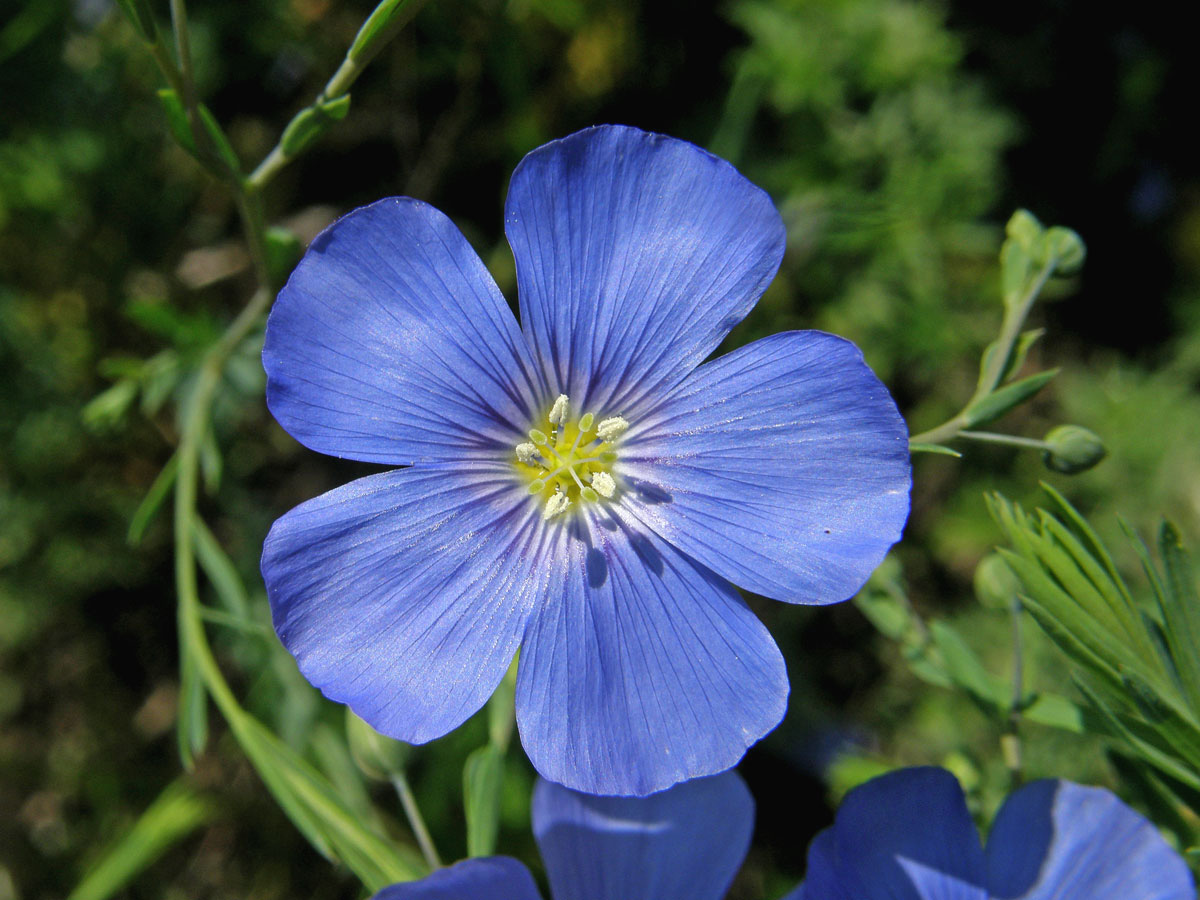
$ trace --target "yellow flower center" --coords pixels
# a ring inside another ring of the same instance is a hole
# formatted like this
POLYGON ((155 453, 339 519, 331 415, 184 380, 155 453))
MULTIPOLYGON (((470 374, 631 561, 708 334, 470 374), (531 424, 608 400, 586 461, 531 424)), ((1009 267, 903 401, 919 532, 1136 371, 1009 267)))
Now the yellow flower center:
POLYGON ((516 445, 514 465, 527 480, 530 493, 545 500, 544 519, 554 518, 582 502, 596 503, 601 499, 612 499, 618 488, 611 469, 617 458, 613 443, 628 429, 628 422, 618 415, 597 421, 593 413, 586 413, 575 422, 570 422, 570 405, 568 397, 560 394, 544 417, 540 428, 531 428, 528 441, 516 445))

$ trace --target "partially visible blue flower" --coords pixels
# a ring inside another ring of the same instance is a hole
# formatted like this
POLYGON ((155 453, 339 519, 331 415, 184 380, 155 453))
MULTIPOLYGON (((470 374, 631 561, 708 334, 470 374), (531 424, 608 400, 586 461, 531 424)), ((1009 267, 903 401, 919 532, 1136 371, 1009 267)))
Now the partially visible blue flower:
MULTIPOLYGON (((721 900, 747 853, 753 828, 754 802, 741 779, 734 771, 694 780, 645 798, 603 797, 579 793, 539 779, 532 805, 533 831, 543 858, 553 900, 721 900)), ((464 861, 417 881, 387 887, 374 900, 541 900, 528 869, 513 858, 493 857, 464 861)))
MULTIPOLYGON (((1038 781, 1012 793, 997 816, 985 850, 967 810, 961 787, 950 773, 940 769, 914 768, 887 774, 849 792, 832 827, 816 837, 809 851, 807 880, 783 900, 1195 900, 1194 882, 1183 860, 1151 825, 1106 790, 1055 780, 1038 781)), ((747 852, 753 821, 753 801, 735 772, 687 783, 648 798, 593 798, 541 781, 534 795, 533 824, 554 900, 721 900, 747 852)), ((496 858, 467 860, 419 881, 386 888, 374 900, 540 900, 531 875, 516 859, 496 858)))
POLYGON ((898 538, 907 515, 910 480, 906 429, 890 397, 851 343, 819 331, 778 334, 701 364, 756 301, 778 268, 784 246, 784 227, 770 199, 727 164, 690 144, 624 127, 599 126, 531 152, 513 175, 504 216, 519 287, 520 328, 481 261, 446 217, 419 201, 394 197, 354 211, 317 237, 279 296, 268 322, 264 355, 269 409, 294 437, 319 452, 403 468, 361 479, 302 505, 275 522, 261 563, 277 632, 309 680, 385 734, 418 744, 452 731, 488 699, 520 648, 516 712, 522 743, 537 770, 550 780, 597 794, 645 794, 730 767, 783 717, 788 687, 781 653, 730 583, 790 603, 825 604, 851 597, 898 538))
POLYGON ((1059 780, 1040 780, 1020 788, 1007 799, 993 823, 985 849, 968 812, 962 789, 950 772, 935 768, 911 768, 883 775, 851 791, 841 805, 834 826, 819 834, 809 849, 806 881, 784 900, 1196 900, 1194 884, 1184 860, 1164 840, 1154 826, 1106 790, 1059 780))

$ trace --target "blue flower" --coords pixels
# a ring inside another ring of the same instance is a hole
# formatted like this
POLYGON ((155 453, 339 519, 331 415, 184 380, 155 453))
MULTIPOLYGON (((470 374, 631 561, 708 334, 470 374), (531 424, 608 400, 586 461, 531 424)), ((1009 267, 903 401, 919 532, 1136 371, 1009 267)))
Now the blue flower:
POLYGON ((515 711, 522 742, 536 769, 551 781, 599 794, 643 794, 733 766, 784 714, 788 687, 783 660, 769 635, 730 583, 779 600, 813 605, 841 601, 854 593, 898 538, 907 514, 910 482, 906 428, 887 392, 848 341, 820 332, 779 333, 701 365, 756 301, 777 270, 784 248, 784 227, 770 199, 726 163, 685 142, 622 127, 596 127, 544 146, 525 158, 511 180, 504 221, 516 262, 521 326, 482 263, 449 219, 420 201, 393 197, 354 211, 318 236, 278 297, 268 323, 264 353, 269 408, 290 434, 317 452, 403 467, 361 479, 299 506, 276 522, 265 543, 262 566, 277 632, 311 682, 386 734, 418 744, 452 731, 487 701, 520 649, 515 711))
MULTIPOLYGON (((533 827, 554 900, 722 900, 747 852, 753 828, 754 802, 737 773, 730 772, 694 780, 646 798, 594 796, 580 793, 540 780, 535 790, 532 808, 533 827)), ((375 896, 374 900, 541 900, 529 870, 517 860, 505 857, 466 860, 415 882, 390 886, 375 896)))
MULTIPOLYGON (((985 852, 956 779, 942 769, 915 768, 884 775, 848 793, 833 827, 818 835, 809 851, 807 881, 783 900, 1195 900, 1194 884, 1185 863, 1149 823, 1105 790, 1050 779, 1029 784, 1010 796, 994 822, 985 852)), ((648 798, 590 797, 542 781, 534 793, 533 823, 554 900, 721 900, 746 854, 753 825, 753 800, 733 772, 684 784, 648 798)), ((531 876, 519 861, 502 857, 467 860, 421 880, 384 889, 374 900, 540 900, 531 876)))
POLYGON ((809 850, 806 882, 783 900, 1195 900, 1195 891, 1188 867, 1151 824, 1106 790, 1058 780, 1041 780, 1022 787, 1008 798, 992 825, 986 848, 982 846, 957 779, 941 768, 916 768, 897 771, 866 783, 847 794, 833 826, 817 836, 809 850))

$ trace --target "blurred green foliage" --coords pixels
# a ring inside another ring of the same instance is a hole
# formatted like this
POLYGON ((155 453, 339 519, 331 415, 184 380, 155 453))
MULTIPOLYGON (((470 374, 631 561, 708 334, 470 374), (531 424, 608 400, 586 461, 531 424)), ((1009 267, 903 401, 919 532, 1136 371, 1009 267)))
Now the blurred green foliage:
MULTIPOLYGON (((504 187, 514 164, 535 145, 597 121, 623 121, 709 145, 773 194, 790 229, 784 269, 730 345, 785 328, 820 327, 850 336, 894 391, 915 432, 949 418, 971 394, 980 356, 1003 312, 997 253, 1007 212, 1020 205, 1079 228, 1093 253, 1082 274, 1033 315, 1047 333, 1028 350, 1030 368, 1060 367, 1055 384, 1001 422, 1008 432, 1040 437, 1065 420, 1102 434, 1109 458, 1063 485, 1127 573, 1140 564, 1116 529, 1118 512, 1144 533, 1165 513, 1194 547, 1200 531, 1200 395, 1200 197, 1194 172, 1157 150, 1141 152, 1150 122, 1181 119, 1166 86, 1179 65, 1170 42, 1135 18, 1088 43, 1075 30, 1100 28, 1090 6, 1047 17, 1031 39, 1028 17, 1000 23, 976 4, 881 0, 734 0, 716 7, 617 0, 467 0, 429 5, 354 87, 351 109, 331 111, 322 136, 279 177, 265 196, 279 269, 334 215, 388 193, 410 193, 445 209, 476 245, 511 298, 515 278, 500 227, 504 187), (1109 46, 1112 90, 1068 109, 1053 88, 1074 57, 1109 46), (1145 295, 1112 287, 1127 269, 1145 295), (1067 118, 1081 139, 1052 130, 1067 118)), ((291 827, 219 722, 179 689, 166 476, 200 355, 246 302, 253 287, 231 200, 170 137, 157 73, 135 28, 101 0, 33 0, 0 28, 0 585, 0 809, 0 899, 63 896, 179 775, 173 719, 187 711, 200 755, 186 780, 188 805, 172 846, 145 845, 130 896, 357 897, 357 881, 323 861, 291 827)), ((984 820, 1009 787, 1001 746, 1012 709, 1011 611, 977 564, 1001 538, 981 498, 990 489, 1029 503, 1044 472, 1038 454, 973 445, 963 459, 919 458, 909 535, 854 606, 811 611, 756 603, 787 657, 794 691, 786 725, 749 755, 743 770, 760 804, 757 845, 731 897, 778 896, 802 874, 801 846, 828 821, 830 797, 886 766, 940 762, 959 774, 984 820)), ((266 415, 254 342, 233 359, 218 392, 213 437, 201 451, 207 531, 195 534, 214 647, 240 701, 377 829, 412 844, 390 784, 363 777, 347 745, 344 716, 307 685, 272 635, 256 563, 269 522, 292 505, 369 469, 303 452, 266 415)), ((194 1, 190 9, 198 88, 244 168, 260 160, 336 69, 372 5, 348 0, 194 1)), ((1023 771, 1133 786, 1140 770, 1108 763, 1102 742, 1064 728, 1077 708, 1064 655, 1024 620, 1023 771)), ((469 756, 475 778, 470 850, 491 844, 496 765, 477 748, 503 744, 482 715, 438 744, 438 766, 419 748, 403 764, 443 857, 469 852, 461 773, 469 756)), ((508 753, 498 800, 498 848, 530 860, 528 764, 508 753)))

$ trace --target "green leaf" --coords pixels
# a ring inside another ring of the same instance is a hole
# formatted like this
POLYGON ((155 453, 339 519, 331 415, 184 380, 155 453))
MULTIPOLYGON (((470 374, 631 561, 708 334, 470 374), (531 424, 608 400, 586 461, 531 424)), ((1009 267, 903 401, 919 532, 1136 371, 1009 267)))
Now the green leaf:
POLYGON ((340 97, 304 108, 289 122, 280 140, 280 149, 286 157, 298 156, 324 134, 333 123, 344 118, 348 114, 350 103, 350 95, 346 94, 340 97))
POLYGON ((249 623, 249 608, 246 589, 237 570, 214 536, 199 516, 194 516, 193 521, 193 542, 198 561, 224 609, 243 623, 249 623))
POLYGON ((361 27, 354 40, 347 54, 348 59, 360 64, 365 64, 412 18, 422 5, 422 0, 383 0, 375 8, 361 27))
POLYGON ((178 456, 173 454, 156 477, 131 519, 127 535, 128 543, 135 546, 140 543, 146 529, 170 492, 176 478, 178 469, 178 456))
POLYGON ((1054 369, 1033 375, 1007 385, 971 404, 964 412, 965 421, 964 427, 969 429, 988 423, 1004 415, 1031 398, 1057 374, 1058 370, 1054 369))
POLYGON ((961 458, 962 454, 952 448, 937 444, 920 442, 914 443, 910 442, 909 448, 911 453, 927 453, 950 456, 956 458, 961 458))
POLYGON ((215 117, 205 105, 200 104, 197 111, 201 122, 218 155, 223 161, 231 173, 236 175, 241 173, 241 163, 235 151, 215 117))
POLYGON ((167 88, 162 88, 157 91, 157 95, 163 107, 168 127, 178 144, 194 157, 198 156, 197 150, 182 100, 174 90, 167 88))
POLYGON ((954 684, 966 691, 978 702, 996 713, 1007 712, 1009 700, 1009 689, 1005 682, 989 673, 975 654, 956 631, 944 621, 934 621, 930 627, 931 635, 946 664, 946 670, 954 684))
POLYGON ((1062 695, 1050 693, 1039 693, 1034 696, 1022 710, 1022 717, 1031 722, 1075 733, 1084 733, 1083 713, 1077 704, 1062 695))
POLYGON ((498 746, 490 743, 473 751, 467 759, 463 773, 464 803, 467 826, 467 841, 468 855, 472 857, 490 856, 494 853, 498 834, 501 792, 503 784, 503 753, 498 746))
POLYGON ((117 0, 120 7, 137 31, 142 39, 149 43, 154 43, 157 38, 157 28, 152 9, 148 0, 117 0))
POLYGON ((68 897, 68 900, 105 900, 117 893, 172 846, 212 818, 214 811, 211 803, 181 781, 175 781, 167 787, 129 830, 108 847, 68 897))
POLYGON ((229 720, 244 750, 285 813, 316 849, 328 858, 341 861, 360 879, 370 892, 377 892, 388 884, 416 879, 427 874, 427 868, 413 852, 406 852, 366 824, 317 771, 293 750, 249 714, 240 711, 229 720))
POLYGON ((273 225, 266 230, 265 236, 269 270, 274 284, 283 284, 303 253, 303 246, 299 238, 289 229, 273 225))
POLYGON ((1045 329, 1039 328, 1025 331, 1020 334, 1011 353, 1001 376, 1001 382, 1007 382, 1020 371, 1024 365, 1029 351, 1032 347, 1045 334, 1045 329))
POLYGON ((1165 568, 1164 591, 1160 603, 1166 641, 1185 697, 1192 710, 1200 715, 1200 597, 1197 593, 1195 577, 1190 558, 1183 548, 1178 531, 1169 521, 1163 521, 1159 533, 1159 549, 1165 568))
POLYGON ((82 409, 81 417, 85 426, 94 431, 101 431, 115 427, 125 415, 138 393, 137 383, 129 379, 121 379, 91 399, 82 409))
POLYGON ((179 705, 176 722, 176 731, 178 751, 184 770, 193 770, 195 757, 203 753, 208 738, 208 715, 207 692, 200 672, 193 655, 186 644, 181 644, 179 705))

